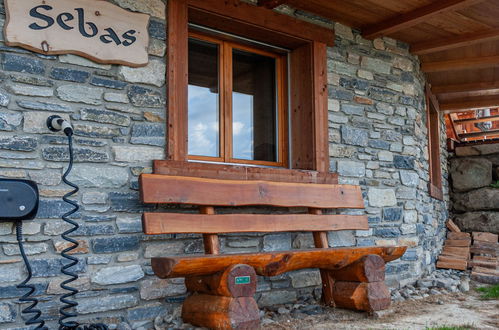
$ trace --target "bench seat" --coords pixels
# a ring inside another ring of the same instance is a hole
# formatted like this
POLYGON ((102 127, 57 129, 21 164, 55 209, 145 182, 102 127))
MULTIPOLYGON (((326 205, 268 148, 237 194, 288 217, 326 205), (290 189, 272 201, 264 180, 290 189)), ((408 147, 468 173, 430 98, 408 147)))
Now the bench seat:
POLYGON ((328 270, 337 270, 347 266, 367 255, 379 255, 386 263, 400 258, 405 252, 407 247, 391 246, 389 247, 359 247, 285 251, 236 254, 188 256, 183 256, 152 258, 152 266, 156 275, 161 278, 169 278, 195 276, 209 275, 220 272, 235 264, 246 264, 253 267, 258 275, 265 276, 276 276, 286 272, 309 268, 316 268, 328 270))

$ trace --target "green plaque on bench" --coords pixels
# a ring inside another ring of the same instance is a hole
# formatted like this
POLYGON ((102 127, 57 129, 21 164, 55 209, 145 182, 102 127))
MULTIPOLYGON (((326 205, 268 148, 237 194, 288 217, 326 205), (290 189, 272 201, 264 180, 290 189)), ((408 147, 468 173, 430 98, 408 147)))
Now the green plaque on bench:
POLYGON ((235 284, 238 285, 247 284, 251 283, 251 277, 249 276, 242 276, 240 277, 236 277, 235 280, 235 284))

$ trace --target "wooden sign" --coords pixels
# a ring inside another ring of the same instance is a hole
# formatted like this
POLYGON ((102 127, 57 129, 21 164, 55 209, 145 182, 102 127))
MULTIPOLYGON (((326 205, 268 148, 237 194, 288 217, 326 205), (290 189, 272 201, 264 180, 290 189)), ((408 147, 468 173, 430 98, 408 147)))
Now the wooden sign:
POLYGON ((133 13, 103 0, 5 0, 7 19, 4 30, 5 42, 10 46, 19 46, 43 54, 75 54, 83 56, 100 63, 111 64, 121 64, 136 67, 143 66, 148 63, 148 52, 149 36, 148 32, 149 16, 145 14, 133 13))

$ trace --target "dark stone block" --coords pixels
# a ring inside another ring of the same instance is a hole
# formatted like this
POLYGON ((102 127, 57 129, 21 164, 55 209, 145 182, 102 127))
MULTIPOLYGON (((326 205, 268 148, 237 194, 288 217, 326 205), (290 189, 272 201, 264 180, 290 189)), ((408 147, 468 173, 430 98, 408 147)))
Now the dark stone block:
POLYGON ((74 134, 80 136, 95 138, 111 138, 121 136, 121 131, 117 128, 102 126, 91 126, 87 124, 84 125, 80 124, 74 124, 74 134))
POLYGON ((409 271, 410 265, 408 264, 401 264, 388 263, 385 267, 386 274, 401 274, 401 273, 409 271))
POLYGON ((417 261, 418 259, 417 251, 413 249, 408 249, 405 254, 401 257, 401 260, 406 261, 417 261))
POLYGON ((394 161, 393 161, 395 168, 400 169, 414 169, 415 167, 415 161, 414 157, 408 156, 395 155, 394 157, 394 161))
POLYGON ((38 144, 37 139, 28 137, 23 137, 15 136, 13 137, 0 138, 0 149, 18 151, 23 151, 27 152, 36 150, 38 144))
POLYGON ((62 68, 55 68, 50 72, 50 77, 54 79, 67 81, 83 83, 86 82, 90 75, 88 72, 84 71, 70 69, 62 68))
POLYGON ((403 211, 402 208, 384 208, 383 211, 383 219, 386 221, 398 221, 402 219, 402 215, 403 211))
POLYGON ((165 124, 161 123, 138 123, 133 126, 132 131, 132 135, 130 143, 135 144, 140 144, 156 146, 165 146, 165 137, 166 131, 165 124))
POLYGON ((370 238, 357 238, 357 246, 361 247, 366 246, 375 246, 375 243, 374 239, 370 238))
POLYGON ((109 192, 109 201, 111 206, 111 210, 116 212, 120 212, 139 213, 146 209, 152 208, 151 206, 142 204, 140 200, 139 195, 137 192, 126 193, 122 192, 109 192))
MULTIPOLYGON (((106 152, 97 151, 92 149, 86 148, 75 148, 74 150, 75 162, 92 162, 101 163, 108 162, 110 158, 106 152)), ((69 161, 69 152, 67 147, 47 147, 42 150, 42 156, 44 160, 50 161, 61 162, 65 162, 69 161)))
MULTIPOLYGON (((17 285, 10 285, 8 286, 4 286, 0 287, 0 299, 14 298, 18 298, 26 293, 28 291, 25 289, 19 289, 18 290, 17 285)), ((35 288, 35 292, 34 290, 33 296, 39 296, 45 294, 46 290, 48 286, 48 283, 29 283, 32 284, 35 288)))
POLYGON ((124 237, 119 237, 101 238, 93 239, 91 243, 92 247, 94 253, 111 253, 129 251, 133 251, 139 249, 139 237, 133 236, 122 236, 124 237))
POLYGON ((164 99, 159 92, 146 88, 134 85, 130 89, 128 93, 129 98, 132 104, 139 107, 145 107, 158 108, 162 107, 165 103, 164 99))
POLYGON ((385 227, 379 227, 375 229, 375 235, 380 237, 387 238, 394 238, 399 237, 401 233, 399 228, 385 227))
POLYGON ((97 122, 99 123, 112 124, 120 126, 126 126, 130 125, 130 119, 128 116, 111 111, 96 109, 89 108, 85 108, 80 111, 82 121, 83 120, 97 122))
POLYGON ((369 216, 368 218, 368 222, 369 224, 380 223, 381 221, 381 217, 377 216, 369 216))
MULTIPOLYGON (((54 200, 40 199, 39 207, 37 215, 37 218, 46 219, 54 219, 61 218, 62 215, 68 212, 74 208, 74 207, 67 203, 61 200, 54 200)), ((77 213, 74 215, 70 218, 78 218, 82 216, 77 213)))
POLYGON ((417 106, 417 102, 418 103, 414 98, 406 96, 401 96, 400 99, 400 103, 406 105, 413 106, 417 106))
POLYGON ((394 103, 397 101, 398 97, 396 93, 383 89, 373 87, 369 89, 368 94, 369 97, 375 100, 390 103, 394 103))
POLYGON ((161 305, 157 305, 153 306, 148 306, 133 308, 128 310, 127 313, 127 317, 128 321, 154 320, 156 317, 165 313, 166 313, 166 309, 165 306, 161 305))
POLYGON ((138 287, 132 286, 132 287, 114 288, 110 290, 110 293, 114 294, 127 293, 137 292, 139 290, 138 287))
POLYGON ((164 22, 153 19, 151 19, 149 25, 149 33, 152 38, 154 38, 162 40, 166 40, 166 27, 164 22))
POLYGON ((354 95, 352 92, 339 89, 335 88, 336 87, 329 86, 328 91, 330 99, 331 98, 341 100, 352 101, 354 97, 354 95))
POLYGON ((364 91, 368 89, 370 85, 367 81, 365 81, 357 79, 347 79, 342 77, 339 82, 341 87, 343 87, 347 89, 351 89, 364 91))
MULTIPOLYGON (((33 277, 52 277, 61 275, 61 267, 70 263, 71 261, 60 258, 55 259, 44 259, 32 260, 30 261, 33 269, 33 277)), ((86 263, 84 259, 79 259, 79 263, 74 266, 69 268, 69 271, 79 273, 86 272, 86 263)))
POLYGON ((369 140, 369 147, 377 149, 389 150, 391 145, 390 143, 382 140, 378 140, 378 139, 376 140, 369 140))
POLYGON ((110 235, 115 233, 114 226, 112 225, 81 225, 79 229, 72 234, 74 236, 89 236, 106 235, 110 235))
POLYGON ((3 69, 7 71, 14 71, 27 73, 41 75, 45 74, 45 67, 42 61, 28 57, 15 55, 16 54, 3 53, 3 69))
POLYGON ((116 89, 123 89, 128 85, 126 84, 128 83, 115 80, 101 78, 99 77, 94 77, 90 82, 91 85, 109 88, 116 89))
POLYGON ((116 216, 104 215, 94 215, 96 216, 88 215, 84 215, 82 218, 83 221, 90 222, 105 222, 112 221, 116 220, 117 217, 116 216))

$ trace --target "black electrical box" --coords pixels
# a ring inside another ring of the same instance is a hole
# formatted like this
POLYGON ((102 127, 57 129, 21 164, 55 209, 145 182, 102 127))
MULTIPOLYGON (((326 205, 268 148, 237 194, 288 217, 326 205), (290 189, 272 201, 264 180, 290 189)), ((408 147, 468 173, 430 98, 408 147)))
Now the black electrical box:
POLYGON ((39 202, 39 194, 37 185, 35 182, 27 180, 5 179, 0 179, 0 222, 9 222, 25 220, 31 220, 35 218, 38 210, 39 202))

